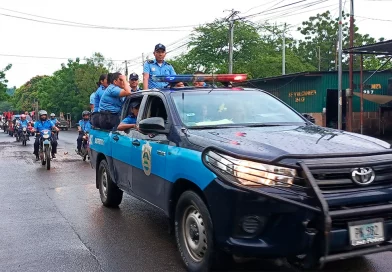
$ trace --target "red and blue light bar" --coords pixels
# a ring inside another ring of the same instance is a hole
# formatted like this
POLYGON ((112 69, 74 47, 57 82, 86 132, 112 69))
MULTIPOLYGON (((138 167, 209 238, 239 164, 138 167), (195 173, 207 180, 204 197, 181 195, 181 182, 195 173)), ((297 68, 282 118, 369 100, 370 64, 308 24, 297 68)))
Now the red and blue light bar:
POLYGON ((246 80, 247 78, 247 74, 204 74, 200 75, 186 74, 179 74, 181 75, 161 76, 152 76, 152 80, 158 82, 167 82, 171 83, 184 82, 242 82, 246 80))

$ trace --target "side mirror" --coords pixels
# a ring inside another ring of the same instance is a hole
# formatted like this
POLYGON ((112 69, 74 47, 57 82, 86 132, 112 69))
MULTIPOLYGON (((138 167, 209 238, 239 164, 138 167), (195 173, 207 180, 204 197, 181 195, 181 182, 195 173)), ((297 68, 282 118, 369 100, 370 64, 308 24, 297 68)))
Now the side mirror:
POLYGON ((305 114, 302 115, 309 121, 314 124, 315 124, 315 120, 314 117, 313 117, 310 115, 305 113, 305 114))
POLYGON ((139 131, 144 134, 155 133, 163 133, 165 130, 165 122, 163 118, 159 117, 152 117, 140 121, 138 127, 139 125, 139 131))

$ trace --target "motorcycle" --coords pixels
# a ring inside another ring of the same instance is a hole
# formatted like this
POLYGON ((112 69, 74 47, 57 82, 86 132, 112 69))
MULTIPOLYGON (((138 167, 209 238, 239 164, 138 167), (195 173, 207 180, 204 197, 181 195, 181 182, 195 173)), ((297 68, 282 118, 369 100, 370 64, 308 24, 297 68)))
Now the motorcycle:
POLYGON ((21 141, 20 140, 20 133, 19 133, 21 129, 19 122, 18 124, 17 122, 14 128, 14 134, 17 142, 21 141))
POLYGON ((34 136, 35 134, 34 130, 34 126, 32 122, 29 122, 27 129, 31 136, 34 136))
POLYGON ((8 121, 3 121, 3 127, 2 125, 4 133, 7 133, 8 131, 8 121))
POLYGON ((27 141, 29 141, 29 135, 28 130, 26 126, 23 126, 21 129, 20 136, 19 136, 23 146, 26 146, 27 145, 27 141))
POLYGON ((79 154, 83 159, 83 161, 86 161, 86 157, 89 161, 90 160, 89 149, 89 134, 86 132, 85 132, 82 138, 82 142, 81 151, 79 154))
POLYGON ((53 133, 49 130, 42 130, 39 136, 40 138, 39 154, 41 162, 42 165, 46 165, 46 169, 49 170, 50 170, 51 164, 51 152, 52 148, 51 141, 51 133, 53 133))

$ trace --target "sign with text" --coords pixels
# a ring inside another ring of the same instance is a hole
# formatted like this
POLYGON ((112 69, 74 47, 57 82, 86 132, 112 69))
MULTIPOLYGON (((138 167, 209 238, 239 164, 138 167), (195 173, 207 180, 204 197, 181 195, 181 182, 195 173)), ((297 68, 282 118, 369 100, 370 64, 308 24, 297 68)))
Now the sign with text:
POLYGON ((297 103, 301 102, 305 102, 305 97, 310 96, 316 95, 316 90, 306 90, 308 91, 293 92, 289 92, 288 97, 289 95, 289 99, 290 98, 294 97, 295 98, 295 102, 297 103))

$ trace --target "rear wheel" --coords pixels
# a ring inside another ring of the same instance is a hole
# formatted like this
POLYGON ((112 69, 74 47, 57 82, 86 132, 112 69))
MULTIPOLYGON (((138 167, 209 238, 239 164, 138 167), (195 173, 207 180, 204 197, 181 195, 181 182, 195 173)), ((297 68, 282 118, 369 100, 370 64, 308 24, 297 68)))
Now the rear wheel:
POLYGON ((231 265, 232 257, 214 248, 213 229, 212 221, 207 207, 203 200, 194 191, 187 191, 182 194, 177 203, 175 215, 175 232, 177 244, 184 263, 188 271, 210 271, 211 267, 218 268, 225 268, 231 265))
POLYGON ((118 207, 121 203, 123 195, 123 191, 119 189, 117 185, 112 181, 110 176, 109 167, 106 161, 107 160, 102 160, 100 163, 98 170, 98 177, 97 175, 98 180, 100 196, 102 202, 104 206, 109 207, 118 207))

